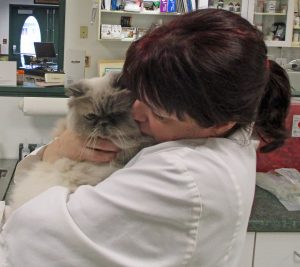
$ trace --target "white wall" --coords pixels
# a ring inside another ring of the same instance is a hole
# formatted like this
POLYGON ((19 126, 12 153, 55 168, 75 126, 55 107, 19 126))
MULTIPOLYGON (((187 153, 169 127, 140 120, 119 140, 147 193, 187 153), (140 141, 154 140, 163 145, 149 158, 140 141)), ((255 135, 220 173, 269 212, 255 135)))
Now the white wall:
MULTIPOLYGON (((85 77, 88 78, 98 75, 97 65, 98 59, 122 59, 125 57, 125 53, 130 43, 124 42, 101 42, 97 40, 98 24, 98 14, 97 14, 95 23, 92 26, 90 23, 91 12, 92 6, 92 0, 67 0, 66 3, 65 34, 65 51, 68 49, 74 49, 85 50, 87 56, 90 56, 91 60, 91 64, 90 68, 85 68, 85 77), (81 26, 88 26, 88 39, 80 39, 79 32, 81 26)), ((68 72, 68 67, 69 66, 65 65, 65 71, 68 72)))
POLYGON ((0 124, 1 122, 0 131, 0 158, 18 158, 18 147, 19 143, 47 143, 51 138, 51 133, 56 121, 60 118, 59 117, 53 116, 25 116, 22 111, 17 107, 22 97, 0 97, 0 124))

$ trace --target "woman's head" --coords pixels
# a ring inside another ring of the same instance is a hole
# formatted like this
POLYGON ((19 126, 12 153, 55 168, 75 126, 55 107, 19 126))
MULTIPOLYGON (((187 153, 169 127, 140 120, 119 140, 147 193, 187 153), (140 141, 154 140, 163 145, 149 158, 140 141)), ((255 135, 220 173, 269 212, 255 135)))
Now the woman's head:
MULTIPOLYGON (((150 105, 163 110, 170 114, 176 114, 179 119, 183 118, 186 114, 192 118, 202 127, 210 127, 224 124, 234 121, 238 127, 243 127, 256 120, 260 110, 259 105, 269 84, 272 65, 267 59, 266 54, 267 50, 263 40, 262 33, 240 16, 223 10, 211 9, 206 9, 179 16, 169 23, 154 29, 131 45, 128 51, 124 67, 124 76, 128 88, 135 93, 137 98, 150 105)), ((285 110, 289 104, 283 103, 285 110)), ((284 77, 282 83, 288 83, 284 77)))

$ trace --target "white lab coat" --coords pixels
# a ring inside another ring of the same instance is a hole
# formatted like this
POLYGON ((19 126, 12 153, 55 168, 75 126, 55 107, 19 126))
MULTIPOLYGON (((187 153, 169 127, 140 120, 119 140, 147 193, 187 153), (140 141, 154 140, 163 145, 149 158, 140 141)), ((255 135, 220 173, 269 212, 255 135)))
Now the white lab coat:
POLYGON ((255 184, 256 157, 255 150, 256 142, 252 141, 240 144, 244 133, 240 131, 229 138, 214 138, 166 142, 143 150, 124 167, 96 186, 81 186, 71 195, 65 187, 53 187, 27 203, 13 213, 4 227, 2 235, 9 254, 9 260, 14 267, 115 267, 119 266, 138 267, 175 267, 180 266, 203 267, 235 267, 244 243, 254 194, 255 184))

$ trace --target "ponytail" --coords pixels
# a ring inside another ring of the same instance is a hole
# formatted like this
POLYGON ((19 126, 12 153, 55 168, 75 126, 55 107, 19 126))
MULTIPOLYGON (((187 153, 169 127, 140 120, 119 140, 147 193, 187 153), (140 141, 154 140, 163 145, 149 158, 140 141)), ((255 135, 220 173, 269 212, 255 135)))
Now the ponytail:
POLYGON ((291 89, 288 76, 285 70, 275 62, 269 59, 269 66, 270 73, 268 82, 265 89, 265 93, 261 101, 258 111, 257 118, 255 124, 255 130, 256 132, 263 142, 262 146, 260 148, 260 152, 266 153, 271 151, 283 145, 285 140, 288 136, 288 132, 285 126, 285 121, 288 111, 290 103, 291 93, 291 89))

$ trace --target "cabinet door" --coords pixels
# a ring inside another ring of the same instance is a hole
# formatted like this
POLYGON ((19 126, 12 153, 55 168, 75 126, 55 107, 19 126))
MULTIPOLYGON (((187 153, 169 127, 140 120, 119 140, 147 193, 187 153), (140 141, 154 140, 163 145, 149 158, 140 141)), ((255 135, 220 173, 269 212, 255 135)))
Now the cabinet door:
POLYGON ((237 265, 237 266, 248 267, 252 267, 253 255, 254 247, 255 233, 253 232, 248 232, 246 238, 246 242, 245 242, 241 257, 237 265))
POLYGON ((267 46, 284 47, 288 47, 292 45, 293 22, 294 14, 294 0, 249 0, 248 15, 248 20, 256 26, 263 32, 265 41, 267 46))
POLYGON ((254 267, 300 267, 300 233, 256 233, 255 253, 254 260, 254 267))

